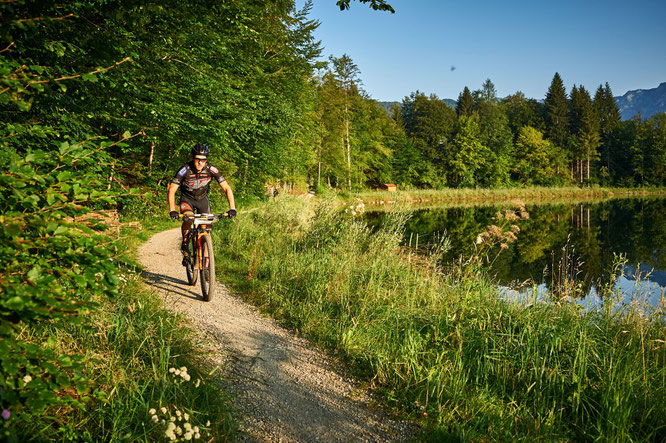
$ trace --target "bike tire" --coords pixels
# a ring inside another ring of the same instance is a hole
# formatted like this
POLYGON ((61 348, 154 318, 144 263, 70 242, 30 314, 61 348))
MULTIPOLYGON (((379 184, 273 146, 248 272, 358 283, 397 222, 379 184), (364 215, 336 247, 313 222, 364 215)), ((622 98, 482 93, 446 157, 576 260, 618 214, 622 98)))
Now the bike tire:
POLYGON ((198 277, 198 273, 197 266, 198 268, 197 257, 197 253, 196 240, 193 234, 190 244, 190 257, 188 262, 185 267, 186 269, 187 280, 189 285, 194 286, 197 282, 198 277))
POLYGON ((200 277, 202 294, 205 301, 211 301, 214 294, 216 281, 215 272, 215 262, 211 235, 205 235, 202 240, 201 245, 201 249, 202 266, 200 272, 200 277))

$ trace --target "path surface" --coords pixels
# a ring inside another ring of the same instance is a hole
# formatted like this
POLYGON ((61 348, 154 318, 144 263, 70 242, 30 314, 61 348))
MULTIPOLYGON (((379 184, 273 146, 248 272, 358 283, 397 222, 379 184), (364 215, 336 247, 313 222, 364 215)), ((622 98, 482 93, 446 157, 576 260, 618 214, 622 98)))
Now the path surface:
POLYGON ((214 353, 213 364, 219 365, 225 375, 226 389, 237 396, 233 406, 238 408, 237 418, 241 424, 241 441, 280 441, 284 442, 339 441, 406 441, 415 435, 415 427, 407 422, 397 422, 377 408, 372 408, 368 393, 342 372, 339 364, 308 345, 307 341, 297 337, 233 295, 219 281, 213 301, 205 302, 201 299, 200 286, 187 286, 179 250, 180 228, 156 234, 139 248, 139 260, 145 268, 143 275, 147 283, 162 296, 168 308, 185 313, 196 329, 205 335, 219 351, 214 353))

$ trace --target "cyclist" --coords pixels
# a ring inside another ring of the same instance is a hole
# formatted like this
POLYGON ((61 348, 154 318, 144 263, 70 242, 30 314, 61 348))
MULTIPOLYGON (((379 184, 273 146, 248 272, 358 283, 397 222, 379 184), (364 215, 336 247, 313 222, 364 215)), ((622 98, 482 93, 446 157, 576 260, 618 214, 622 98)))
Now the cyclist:
MULTIPOLYGON (((217 168, 208 162, 210 151, 208 146, 201 143, 196 143, 191 150, 192 160, 179 169, 169 185, 168 192, 168 203, 170 210, 169 216, 174 220, 179 220, 179 213, 184 215, 193 215, 195 211, 199 213, 210 213, 211 209, 208 197, 210 183, 214 178, 219 184, 221 189, 225 192, 230 208, 227 212, 229 218, 235 217, 237 213, 235 207, 233 192, 228 183, 217 168), (181 190, 179 204, 179 212, 176 209, 175 198, 176 191, 180 186, 181 190)), ((189 255, 188 242, 193 220, 185 220, 181 225, 182 239, 181 250, 184 256, 184 265, 189 255)))

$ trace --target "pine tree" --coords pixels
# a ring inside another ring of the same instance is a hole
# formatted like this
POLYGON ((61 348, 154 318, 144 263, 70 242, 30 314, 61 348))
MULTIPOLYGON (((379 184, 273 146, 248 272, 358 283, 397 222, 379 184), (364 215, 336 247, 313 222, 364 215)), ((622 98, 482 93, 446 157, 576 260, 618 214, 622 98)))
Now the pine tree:
POLYGON ((566 145, 568 134, 568 122, 567 111, 568 105, 565 87, 559 73, 556 72, 547 93, 545 101, 546 113, 546 133, 548 138, 556 145, 562 147, 566 145))
POLYGON ((470 116, 472 112, 474 100, 470 91, 468 87, 466 86, 461 94, 459 95, 456 107, 456 112, 458 116, 470 116))
POLYGON ((578 88, 574 85, 571 92, 569 119, 570 123, 570 129, 576 150, 575 155, 578 165, 578 176, 581 184, 585 178, 589 181, 591 177, 591 162, 598 159, 598 148, 600 144, 599 125, 599 121, 596 113, 592 105, 592 100, 588 91, 582 85, 578 88))
POLYGON ((612 92, 608 83, 606 82, 605 87, 599 86, 594 97, 593 106, 598 117, 599 123, 601 142, 601 162, 605 170, 605 175, 611 176, 612 164, 613 160, 611 157, 612 153, 613 133, 619 125, 620 121, 620 112, 612 92))

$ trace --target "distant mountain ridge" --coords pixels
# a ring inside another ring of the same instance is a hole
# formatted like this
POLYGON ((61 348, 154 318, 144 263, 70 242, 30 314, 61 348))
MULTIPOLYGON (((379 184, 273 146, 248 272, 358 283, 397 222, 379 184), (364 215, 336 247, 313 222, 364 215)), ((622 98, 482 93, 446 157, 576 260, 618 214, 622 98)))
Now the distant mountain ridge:
MULTIPOLYGON (((640 89, 628 91, 624 95, 614 97, 619 108, 622 120, 628 120, 632 118, 640 112, 643 119, 647 119, 652 116, 666 111, 666 82, 662 82, 658 87, 650 89, 640 89)), ((389 101, 381 101, 378 103, 388 111, 393 103, 402 103, 398 101, 393 102, 389 101)), ((441 99, 454 110, 456 106, 456 100, 450 99, 441 99)), ((543 104, 543 99, 539 100, 543 104)))
POLYGON ((649 89, 639 89, 629 91, 622 96, 614 97, 619 108, 622 120, 627 120, 633 118, 639 111, 644 120, 652 116, 666 111, 666 82, 662 82, 657 88, 649 89))

